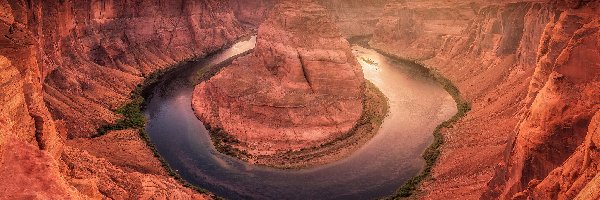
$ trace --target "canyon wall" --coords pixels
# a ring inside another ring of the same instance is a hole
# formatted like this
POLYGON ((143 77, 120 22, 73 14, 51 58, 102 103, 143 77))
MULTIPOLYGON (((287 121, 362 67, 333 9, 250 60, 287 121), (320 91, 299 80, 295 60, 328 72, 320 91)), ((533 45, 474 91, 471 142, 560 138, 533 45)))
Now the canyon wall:
POLYGON ((258 30, 256 47, 253 53, 238 59, 209 80, 198 85, 194 92, 193 106, 197 115, 214 130, 223 130, 240 142, 236 147, 254 156, 267 155, 318 146, 339 137, 354 127, 362 112, 362 99, 364 84, 362 69, 352 54, 348 42, 344 39, 331 19, 327 14, 325 8, 309 0, 284 1, 276 5, 273 11, 258 30))
MULTIPOLYGON (((376 25, 384 10, 384 6, 391 0, 372 0, 368 1, 360 0, 317 0, 316 3, 325 7, 330 16, 341 32, 347 39, 356 36, 363 36, 373 34, 376 25)), ((243 0, 230 0, 231 6, 241 23, 253 28, 257 28, 260 24, 268 15, 274 5, 282 0, 257 0, 253 1, 243 0)))
MULTIPOLYGON (((506 161, 505 169, 500 168, 496 178, 506 181, 499 197, 503 199, 532 197, 536 199, 573 199, 579 195, 600 195, 599 189, 589 194, 579 193, 600 170, 596 138, 598 137, 597 120, 592 121, 593 116, 600 114, 600 4, 595 2, 571 7, 576 9, 567 9, 554 17, 546 27, 538 50, 536 68, 529 86, 524 113, 516 129, 516 138, 509 147, 510 154, 506 161)), ((492 182, 493 189, 503 184, 492 182)))
POLYGON ((40 20, 28 23, 39 32, 40 59, 43 63, 42 74, 44 81, 45 100, 53 116, 66 122, 70 137, 90 137, 101 124, 112 122, 117 118, 112 111, 129 99, 129 92, 139 83, 141 79, 156 70, 189 58, 200 57, 217 50, 244 34, 232 11, 221 1, 182 1, 67 1, 62 3, 45 1, 39 6, 40 20))
POLYGON ((229 0, 230 5, 234 12, 239 22, 244 24, 250 27, 250 28, 257 29, 258 27, 264 20, 269 14, 273 6, 280 0, 229 0))
POLYGON ((337 26, 345 37, 350 38, 356 36, 372 35, 376 25, 384 10, 384 6, 391 0, 371 0, 367 1, 361 0, 318 0, 317 2, 321 5, 325 6, 332 17, 337 26))
POLYGON ((209 197, 184 187, 177 181, 170 177, 135 130, 110 132, 105 136, 89 140, 101 125, 113 122, 119 118, 113 111, 128 101, 130 92, 146 77, 153 72, 190 58, 201 57, 220 49, 249 33, 237 20, 235 13, 248 11, 234 10, 227 1, 208 0, 154 1, 113 1, 109 0, 71 1, 37 1, 3 0, 0 4, 0 52, 0 98, 0 147, 2 170, 0 177, 3 183, 0 198, 29 198, 38 197, 62 199, 69 198, 176 198, 205 198, 209 197))
POLYGON ((488 2, 396 1, 387 5, 385 13, 378 24, 370 44, 374 47, 402 58, 416 61, 447 77, 457 85, 461 92, 472 104, 472 111, 452 127, 443 130, 446 141, 431 178, 420 186, 420 198, 431 199, 462 197, 468 199, 491 199, 498 198, 569 199, 578 195, 592 197, 600 192, 591 188, 598 183, 590 180, 597 174, 594 138, 598 128, 590 121, 599 108, 599 78, 598 23, 600 19, 597 1, 541 2, 488 2))
MULTIPOLYGON (((371 45, 385 52, 424 64, 452 80, 472 103, 473 110, 452 127, 443 130, 446 141, 431 179, 421 184, 421 197, 427 199, 481 198, 524 199, 597 199, 599 194, 599 109, 600 46, 598 1, 404 1, 351 1, 321 0, 345 37, 374 34, 371 45)), ((113 131, 104 136, 91 139, 99 126, 113 122, 119 118, 113 111, 127 101, 131 91, 151 73, 190 58, 204 56, 223 47, 248 33, 247 28, 258 27, 275 2, 234 0, 121 1, 105 0, 66 1, 52 0, 44 1, 0 0, 0 108, 0 182, 0 199, 49 198, 55 199, 124 198, 198 199, 209 198, 183 186, 168 175, 135 130, 113 131)), ((359 77, 353 58, 342 46, 348 46, 337 31, 322 39, 334 44, 317 52, 327 57, 315 56, 314 47, 323 45, 307 36, 295 37, 295 32, 335 28, 319 19, 308 19, 297 11, 322 14, 324 10, 313 6, 294 7, 305 3, 299 0, 297 5, 286 4, 289 12, 275 18, 264 27, 255 54, 241 59, 263 67, 250 73, 262 73, 260 78, 287 85, 279 90, 283 109, 292 110, 297 99, 312 98, 331 102, 343 100, 347 105, 338 106, 342 111, 349 105, 356 106, 355 91, 327 82, 325 71, 359 77), (316 90, 325 95, 304 95, 308 90, 316 90), (321 65, 323 60, 336 66, 321 65)), ((241 88, 257 89, 246 82, 221 75, 228 92, 242 94, 241 88)), ((336 123, 352 122, 357 113, 346 111, 331 115, 336 123)), ((349 87, 360 83, 360 79, 348 78, 349 87)), ((293 121, 305 118, 289 116, 278 120, 293 121)), ((330 112, 316 105, 315 112, 330 112)), ((242 62, 236 62, 233 69, 240 69, 242 62)))

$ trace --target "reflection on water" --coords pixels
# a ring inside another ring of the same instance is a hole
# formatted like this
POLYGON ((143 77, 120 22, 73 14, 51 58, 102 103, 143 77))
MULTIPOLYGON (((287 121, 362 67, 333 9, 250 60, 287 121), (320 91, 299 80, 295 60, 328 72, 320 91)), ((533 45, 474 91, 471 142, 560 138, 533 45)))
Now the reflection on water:
POLYGON ((385 120, 378 134, 360 149, 346 159, 326 165, 309 169, 297 170, 282 170, 250 165, 219 153, 213 147, 208 134, 201 121, 196 118, 191 107, 191 96, 193 89, 193 80, 198 70, 205 66, 216 64, 253 48, 255 43, 254 37, 220 53, 198 62, 190 63, 176 71, 165 76, 154 90, 147 107, 146 113, 149 119, 147 130, 152 141, 166 161, 188 181, 225 198, 240 199, 364 199, 380 197, 392 194, 404 181, 417 174, 425 164, 420 155, 432 140, 432 133, 436 126, 453 115, 457 110, 452 98, 433 79, 406 66, 396 63, 372 50, 354 46, 353 51, 356 56, 370 58, 369 62, 359 59, 363 67, 365 77, 377 85, 390 101, 390 114, 385 120))

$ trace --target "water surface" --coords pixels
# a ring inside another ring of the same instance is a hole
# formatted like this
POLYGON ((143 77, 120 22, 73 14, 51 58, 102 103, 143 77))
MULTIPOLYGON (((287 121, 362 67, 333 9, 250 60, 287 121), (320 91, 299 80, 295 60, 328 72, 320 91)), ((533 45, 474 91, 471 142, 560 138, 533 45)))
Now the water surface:
POLYGON ((390 112, 376 136, 348 158, 327 165, 301 170, 283 170, 250 165, 216 151, 202 122, 196 118, 191 107, 191 97, 197 72, 204 67, 220 63, 229 58, 254 48, 255 38, 253 37, 219 53, 197 62, 188 63, 175 71, 164 76, 152 91, 145 112, 149 120, 146 130, 162 157, 185 179, 191 183, 208 190, 219 196, 231 199, 368 199, 390 195, 409 178, 419 173, 425 163, 420 154, 432 141, 432 133, 437 125, 449 118, 456 112, 456 106, 451 96, 433 79, 425 73, 397 62, 370 49, 354 46, 353 51, 363 67, 365 78, 373 82, 389 98, 390 112), (375 62, 366 62, 361 58, 369 59, 375 62))

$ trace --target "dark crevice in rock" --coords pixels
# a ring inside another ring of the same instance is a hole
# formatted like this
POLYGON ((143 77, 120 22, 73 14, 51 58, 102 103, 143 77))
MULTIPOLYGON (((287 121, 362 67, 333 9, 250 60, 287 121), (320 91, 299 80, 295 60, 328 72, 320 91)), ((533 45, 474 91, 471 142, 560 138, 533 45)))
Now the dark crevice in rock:
POLYGON ((300 62, 303 73, 303 75, 310 88, 312 92, 316 92, 315 91, 311 82, 308 76, 308 74, 305 63, 304 62, 304 58, 303 60, 302 56, 299 51, 297 51, 298 55, 298 58, 300 62))

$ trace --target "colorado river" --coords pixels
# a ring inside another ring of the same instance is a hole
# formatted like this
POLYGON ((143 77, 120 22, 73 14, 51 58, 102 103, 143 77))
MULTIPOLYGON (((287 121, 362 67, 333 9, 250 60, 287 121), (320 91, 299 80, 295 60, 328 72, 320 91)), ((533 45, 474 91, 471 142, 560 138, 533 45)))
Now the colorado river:
POLYGON ((250 165, 216 151, 202 122, 195 117, 191 105, 191 97, 198 70, 204 67, 220 63, 236 55, 253 49, 255 41, 254 37, 250 40, 240 42, 228 49, 196 62, 191 62, 164 76, 152 90, 145 112, 149 120, 146 129, 150 138, 163 158, 188 182, 210 191, 219 196, 231 199, 368 199, 390 195, 407 180, 418 173, 425 164, 420 155, 432 141, 432 133, 437 125, 448 119, 456 113, 456 105, 453 99, 435 80, 419 70, 403 65, 372 50, 353 45, 353 52, 363 67, 365 78, 371 81, 389 98, 390 112, 376 136, 348 158, 326 165, 308 169, 296 170, 284 170, 250 165))

